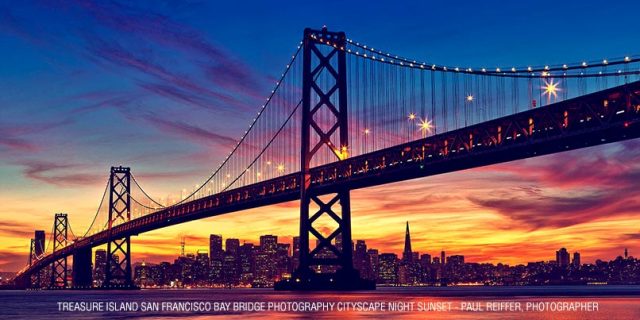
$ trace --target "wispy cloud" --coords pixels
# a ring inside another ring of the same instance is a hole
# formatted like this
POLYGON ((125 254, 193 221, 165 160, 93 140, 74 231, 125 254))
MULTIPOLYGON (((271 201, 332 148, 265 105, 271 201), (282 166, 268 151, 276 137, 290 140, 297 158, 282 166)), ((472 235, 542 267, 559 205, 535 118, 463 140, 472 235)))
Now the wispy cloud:
POLYGON ((61 186, 65 187, 74 186, 90 185, 103 182, 105 176, 100 174, 78 172, 82 170, 83 166, 75 164, 63 163, 58 163, 49 161, 37 160, 30 160, 19 164, 24 167, 23 173, 25 177, 37 181, 57 186, 61 186))
POLYGON ((71 120, 67 119, 63 119, 63 120, 29 124, 25 123, 18 124, 5 122, 6 123, 0 123, 0 149, 5 148, 9 151, 14 151, 22 153, 33 153, 42 149, 42 145, 32 139, 26 138, 32 135, 42 134, 48 131, 71 123, 71 120))
POLYGON ((150 114, 145 114, 140 117, 161 131, 167 131, 172 132, 190 140, 202 143, 213 144, 228 147, 235 145, 236 140, 230 137, 195 126, 184 122, 173 120, 168 120, 162 117, 150 114))

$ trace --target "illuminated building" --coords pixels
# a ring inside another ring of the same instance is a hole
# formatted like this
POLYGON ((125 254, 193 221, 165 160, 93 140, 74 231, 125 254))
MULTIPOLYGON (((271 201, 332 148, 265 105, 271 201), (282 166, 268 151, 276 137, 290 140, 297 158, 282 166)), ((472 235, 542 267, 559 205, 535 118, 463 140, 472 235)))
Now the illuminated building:
POLYGON ((379 255, 378 283, 382 284, 395 285, 398 283, 398 259, 396 254, 390 253, 384 253, 379 255))
POLYGON ((570 256, 569 253, 566 248, 561 248, 560 250, 556 251, 556 262, 559 267, 568 267, 569 265, 570 256))

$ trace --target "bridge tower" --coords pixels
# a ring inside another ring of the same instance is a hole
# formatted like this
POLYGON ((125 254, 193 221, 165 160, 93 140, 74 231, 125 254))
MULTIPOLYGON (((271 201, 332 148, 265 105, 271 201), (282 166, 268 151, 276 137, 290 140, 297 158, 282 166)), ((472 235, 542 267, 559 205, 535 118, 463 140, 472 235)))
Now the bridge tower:
POLYGON ((346 61, 344 49, 347 40, 344 32, 328 32, 325 26, 322 30, 305 29, 303 37, 303 77, 302 126, 300 202, 300 256, 299 265, 292 278, 276 284, 276 290, 346 290, 375 289, 375 284, 361 279, 358 272, 353 266, 350 209, 350 189, 343 187, 320 192, 311 187, 310 168, 315 155, 322 149, 327 148, 340 160, 346 159, 349 151, 348 136, 346 61), (334 221, 337 226, 330 234, 323 234, 313 223, 323 216, 327 216, 334 221), (318 124, 315 117, 323 108, 335 116, 335 121, 327 126, 318 124), (336 270, 335 274, 318 274, 311 269, 316 266, 328 266, 336 270), (332 78, 328 87, 316 80, 323 71, 332 78), (312 248, 310 241, 310 234, 316 241, 312 248))
MULTIPOLYGON (((56 213, 54 217, 53 251, 56 251, 67 246, 68 242, 68 217, 66 213, 56 213)), ((67 288, 67 270, 68 272, 67 256, 56 260, 52 263, 50 289, 62 289, 67 288)))
MULTIPOLYGON (((45 238, 46 238, 44 230, 35 230, 34 234, 34 238, 31 239, 29 263, 30 266, 36 263, 41 257, 44 253, 45 249, 45 238)), ((40 288, 48 286, 43 284, 46 280, 46 268, 35 272, 30 275, 30 281, 27 285, 31 288, 40 288)))
MULTIPOLYGON (((30 239, 30 253, 28 262, 29 266, 31 266, 38 261, 38 257, 36 253, 37 249, 36 248, 36 240, 37 239, 34 238, 30 239)), ((40 279, 41 272, 39 271, 30 275, 30 280, 28 284, 29 288, 39 288, 41 283, 41 277, 40 279)))
MULTIPOLYGON (((107 244, 107 255, 105 267, 105 280, 102 287, 109 288, 133 288, 131 267, 130 244, 130 237, 127 236, 123 238, 110 240, 107 244)), ((109 213, 108 230, 110 235, 114 227, 118 224, 131 221, 130 172, 130 168, 120 166, 118 167, 111 167, 109 185, 109 213)))

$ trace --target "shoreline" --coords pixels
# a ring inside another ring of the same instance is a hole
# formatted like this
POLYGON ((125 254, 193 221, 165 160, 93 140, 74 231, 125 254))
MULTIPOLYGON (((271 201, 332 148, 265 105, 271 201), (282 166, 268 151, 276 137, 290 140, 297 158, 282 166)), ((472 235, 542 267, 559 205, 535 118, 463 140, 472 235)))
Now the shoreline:
MULTIPOLYGON (((640 285, 553 285, 551 286, 470 286, 448 287, 379 287, 375 290, 363 291, 345 291, 335 292, 331 291, 307 292, 294 292, 301 296, 323 295, 328 293, 344 295, 364 293, 377 295, 396 294, 401 294, 409 296, 448 297, 525 297, 529 296, 540 297, 550 296, 561 297, 617 296, 640 296, 640 285)), ((5 289, 0 292, 37 292, 57 294, 89 292, 104 293, 125 293, 123 292, 160 294, 164 292, 210 292, 235 294, 239 292, 258 295, 270 295, 291 294, 291 291, 276 291, 271 288, 177 288, 170 289, 160 288, 148 288, 139 290, 103 290, 99 289, 81 290, 17 290, 5 289)))

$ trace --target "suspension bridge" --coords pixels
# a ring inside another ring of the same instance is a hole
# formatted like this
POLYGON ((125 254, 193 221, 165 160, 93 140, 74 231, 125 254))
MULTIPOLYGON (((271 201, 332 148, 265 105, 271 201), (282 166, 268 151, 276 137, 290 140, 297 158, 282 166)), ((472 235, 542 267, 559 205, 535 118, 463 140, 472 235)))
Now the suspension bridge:
POLYGON ((200 219, 300 199, 300 263, 292 278, 276 283, 276 290, 350 290, 374 288, 374 284, 360 278, 352 263, 350 194, 351 190, 636 138, 640 135, 640 56, 632 56, 556 65, 479 68, 443 65, 396 55, 347 38, 343 32, 331 32, 324 28, 320 30, 305 29, 303 37, 274 87, 237 143, 216 169, 191 194, 183 190, 179 199, 152 198, 128 167, 112 167, 92 223, 82 234, 74 234, 67 214, 56 214, 49 242, 41 230, 32 240, 28 264, 15 277, 16 286, 23 288, 88 288, 92 286, 91 267, 92 247, 107 246, 104 289, 133 288, 130 238, 152 230, 200 219), (334 266, 337 271, 331 274, 316 273, 314 266, 334 266), (69 256, 72 260, 72 284, 67 281, 69 256), (318 228, 319 221, 330 221, 334 229, 318 228))

